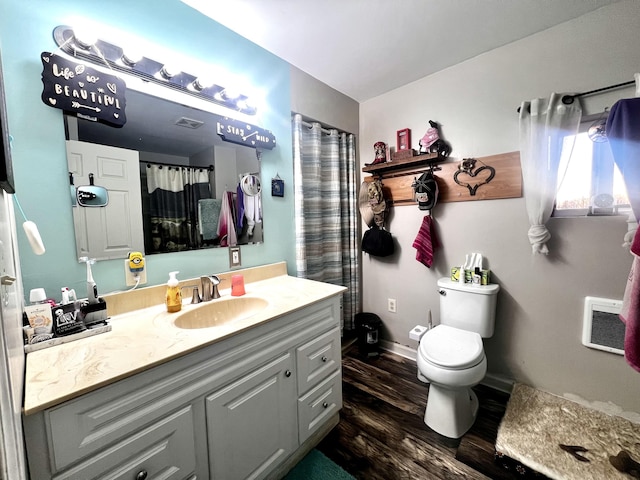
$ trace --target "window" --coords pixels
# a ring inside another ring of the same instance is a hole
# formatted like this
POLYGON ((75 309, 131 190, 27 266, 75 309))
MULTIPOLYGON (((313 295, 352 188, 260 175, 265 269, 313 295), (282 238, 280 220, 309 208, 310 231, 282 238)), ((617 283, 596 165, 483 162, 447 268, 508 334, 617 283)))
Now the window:
POLYGON ((603 113, 598 115, 583 117, 578 135, 565 137, 558 175, 556 202, 553 217, 630 214, 630 206, 622 176, 616 166, 604 132, 597 131, 597 127, 603 125, 606 117, 603 113))

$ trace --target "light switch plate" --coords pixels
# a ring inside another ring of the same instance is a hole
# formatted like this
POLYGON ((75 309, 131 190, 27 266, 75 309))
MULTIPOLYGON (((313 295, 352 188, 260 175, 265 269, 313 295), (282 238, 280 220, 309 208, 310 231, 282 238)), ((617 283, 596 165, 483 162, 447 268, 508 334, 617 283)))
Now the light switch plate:
POLYGON ((240 247, 230 247, 229 250, 229 260, 230 268, 240 267, 241 265, 241 256, 240 247))

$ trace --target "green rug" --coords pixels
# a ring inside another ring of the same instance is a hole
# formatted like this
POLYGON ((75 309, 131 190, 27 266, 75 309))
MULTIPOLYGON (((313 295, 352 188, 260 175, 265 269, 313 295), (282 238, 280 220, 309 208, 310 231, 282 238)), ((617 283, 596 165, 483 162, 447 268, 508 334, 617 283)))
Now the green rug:
POLYGON ((284 480, 355 480, 355 478, 348 473, 318 450, 312 449, 284 478, 284 480))

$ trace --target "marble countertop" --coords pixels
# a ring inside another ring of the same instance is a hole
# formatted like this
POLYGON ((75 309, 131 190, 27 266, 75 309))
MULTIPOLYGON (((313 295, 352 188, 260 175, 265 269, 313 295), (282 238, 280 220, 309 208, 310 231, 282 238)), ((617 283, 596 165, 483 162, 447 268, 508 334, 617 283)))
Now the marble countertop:
MULTIPOLYGON (((278 268, 274 277, 264 278, 260 274, 252 276, 250 271, 245 277, 246 297, 256 296, 268 300, 268 305, 262 310, 247 318, 208 328, 192 329, 180 329, 173 324, 176 317, 184 312, 230 298, 231 288, 220 289, 221 299, 194 305, 189 304, 191 297, 185 294, 184 305, 181 312, 167 313, 164 303, 129 311, 122 307, 123 298, 113 300, 123 312, 110 316, 111 331, 101 334, 29 353, 26 358, 25 393, 23 413, 29 415, 194 351, 254 327, 343 292, 345 287, 288 276, 278 268)), ((164 287, 153 287, 157 290, 164 292, 164 287)), ((228 284, 226 277, 221 286, 228 284)))
POLYGON ((572 480, 629 479, 633 476, 618 471, 611 460, 624 451, 633 459, 640 460, 640 425, 618 416, 606 414, 559 396, 518 383, 514 387, 504 416, 499 427, 496 440, 496 451, 552 479, 572 480), (580 448, 573 454, 568 452, 576 447, 580 448))

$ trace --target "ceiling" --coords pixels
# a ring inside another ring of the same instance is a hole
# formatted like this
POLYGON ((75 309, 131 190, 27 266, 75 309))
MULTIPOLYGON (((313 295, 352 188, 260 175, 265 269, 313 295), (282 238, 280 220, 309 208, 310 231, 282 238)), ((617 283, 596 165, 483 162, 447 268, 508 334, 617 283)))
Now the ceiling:
MULTIPOLYGON (((362 102, 487 51, 619 0, 181 0, 202 12, 314 77, 357 101, 362 102)), ((221 141, 215 133, 215 115, 174 103, 163 102, 158 98, 129 90, 127 94, 127 124, 119 130, 94 122, 79 122, 79 132, 81 140, 145 151, 155 151, 180 156, 188 156, 221 141), (189 121, 178 122, 182 117, 204 122, 203 126, 195 129, 183 128, 189 121), (154 116, 147 115, 153 109, 154 116)))
POLYGON ((357 101, 362 102, 486 52, 621 0, 298 0, 181 0, 186 4, 257 44, 317 79, 357 101))

